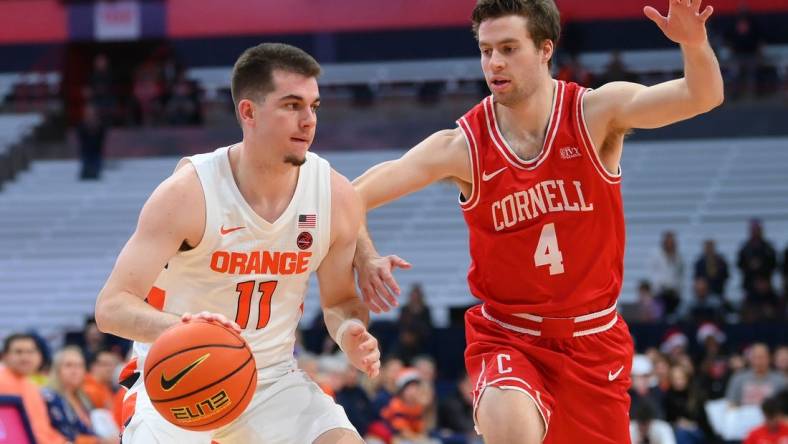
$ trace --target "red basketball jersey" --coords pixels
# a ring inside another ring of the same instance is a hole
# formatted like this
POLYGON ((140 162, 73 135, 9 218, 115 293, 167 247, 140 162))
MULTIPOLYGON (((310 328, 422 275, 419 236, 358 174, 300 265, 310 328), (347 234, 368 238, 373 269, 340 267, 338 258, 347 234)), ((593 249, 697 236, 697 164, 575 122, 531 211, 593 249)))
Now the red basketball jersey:
POLYGON ((542 149, 536 158, 526 161, 519 158, 504 139, 498 125, 492 96, 486 98, 457 121, 467 140, 473 172, 472 195, 461 198, 460 204, 469 229, 471 261, 468 279, 472 294, 498 310, 511 313, 531 313, 549 317, 571 317, 602 310, 614 304, 619 294, 622 282, 625 232, 619 174, 613 175, 605 170, 594 148, 584 121, 582 99, 586 89, 575 84, 556 81, 551 115, 542 149))

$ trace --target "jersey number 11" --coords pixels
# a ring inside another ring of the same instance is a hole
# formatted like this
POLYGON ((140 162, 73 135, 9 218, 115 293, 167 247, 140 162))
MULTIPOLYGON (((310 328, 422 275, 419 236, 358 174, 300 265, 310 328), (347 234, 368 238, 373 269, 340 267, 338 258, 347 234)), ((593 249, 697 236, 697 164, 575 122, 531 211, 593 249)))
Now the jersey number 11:
MULTIPOLYGON (((237 310, 235 321, 242 329, 246 329, 250 315, 252 297, 255 291, 256 281, 252 280, 238 283, 236 287, 239 295, 237 310)), ((263 281, 257 287, 260 294, 259 311, 257 325, 256 329, 261 329, 266 327, 270 319, 272 298, 278 283, 277 281, 263 281)))

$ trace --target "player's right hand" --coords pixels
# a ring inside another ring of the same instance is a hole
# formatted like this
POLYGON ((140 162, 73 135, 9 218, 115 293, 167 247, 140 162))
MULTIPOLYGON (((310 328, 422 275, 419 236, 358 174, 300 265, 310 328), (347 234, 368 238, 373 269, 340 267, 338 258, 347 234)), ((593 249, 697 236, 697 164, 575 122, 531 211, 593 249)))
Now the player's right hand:
POLYGON ((185 323, 195 320, 200 319, 218 323, 240 334, 242 330, 240 326, 235 322, 231 321, 222 314, 205 311, 194 314, 185 311, 180 320, 185 323))
POLYGON ((411 269, 412 265, 396 255, 381 256, 375 255, 355 263, 357 273, 358 285, 362 293, 363 300, 370 310, 375 313, 387 312, 398 305, 397 298, 400 293, 400 288, 393 276, 393 268, 411 269))

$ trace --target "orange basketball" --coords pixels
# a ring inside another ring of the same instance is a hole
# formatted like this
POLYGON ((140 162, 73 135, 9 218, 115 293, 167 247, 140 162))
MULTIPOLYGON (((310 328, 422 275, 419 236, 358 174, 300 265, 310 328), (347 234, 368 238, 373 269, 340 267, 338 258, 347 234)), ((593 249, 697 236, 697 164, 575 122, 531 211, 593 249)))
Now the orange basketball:
POLYGON ((248 405, 255 391, 257 379, 257 372, 255 360, 246 341, 233 331, 213 322, 196 320, 191 322, 178 324, 168 329, 152 344, 144 364, 144 382, 147 393, 153 405, 162 416, 170 422, 185 429, 198 431, 213 430, 229 423, 239 416, 248 405))

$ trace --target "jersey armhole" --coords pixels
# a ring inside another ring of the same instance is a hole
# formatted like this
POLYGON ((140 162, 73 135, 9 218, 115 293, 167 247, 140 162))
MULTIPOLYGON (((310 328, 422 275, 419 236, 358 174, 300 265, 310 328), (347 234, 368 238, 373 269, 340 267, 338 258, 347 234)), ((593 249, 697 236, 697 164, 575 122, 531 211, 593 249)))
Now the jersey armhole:
POLYGON ((465 117, 461 117, 457 122, 465 140, 471 165, 471 191, 470 196, 463 196, 461 192, 458 195, 458 203, 463 211, 467 211, 472 209, 478 204, 480 196, 480 186, 481 182, 480 177, 479 152, 477 142, 473 135, 471 128, 465 117))
POLYGON ((610 184, 617 184, 621 182, 622 172, 620 163, 616 174, 610 173, 605 167, 594 144, 587 126, 584 113, 584 101, 586 93, 592 89, 578 88, 575 114, 578 131, 580 135, 581 143, 586 151, 595 169, 601 178, 606 182, 610 184))
POLYGON ((204 228, 200 242, 188 250, 178 252, 177 256, 187 257, 199 255, 209 245, 213 244, 213 238, 219 230, 218 223, 214 215, 215 213, 214 209, 215 205, 210 197, 212 193, 206 192, 206 188, 217 185, 214 183, 206 185, 205 181, 213 182, 210 178, 205 177, 211 171, 201 170, 200 165, 206 161, 201 159, 198 163, 191 156, 181 159, 176 167, 176 171, 184 166, 187 162, 193 165, 203 196, 205 212, 204 217, 205 223, 204 228))

